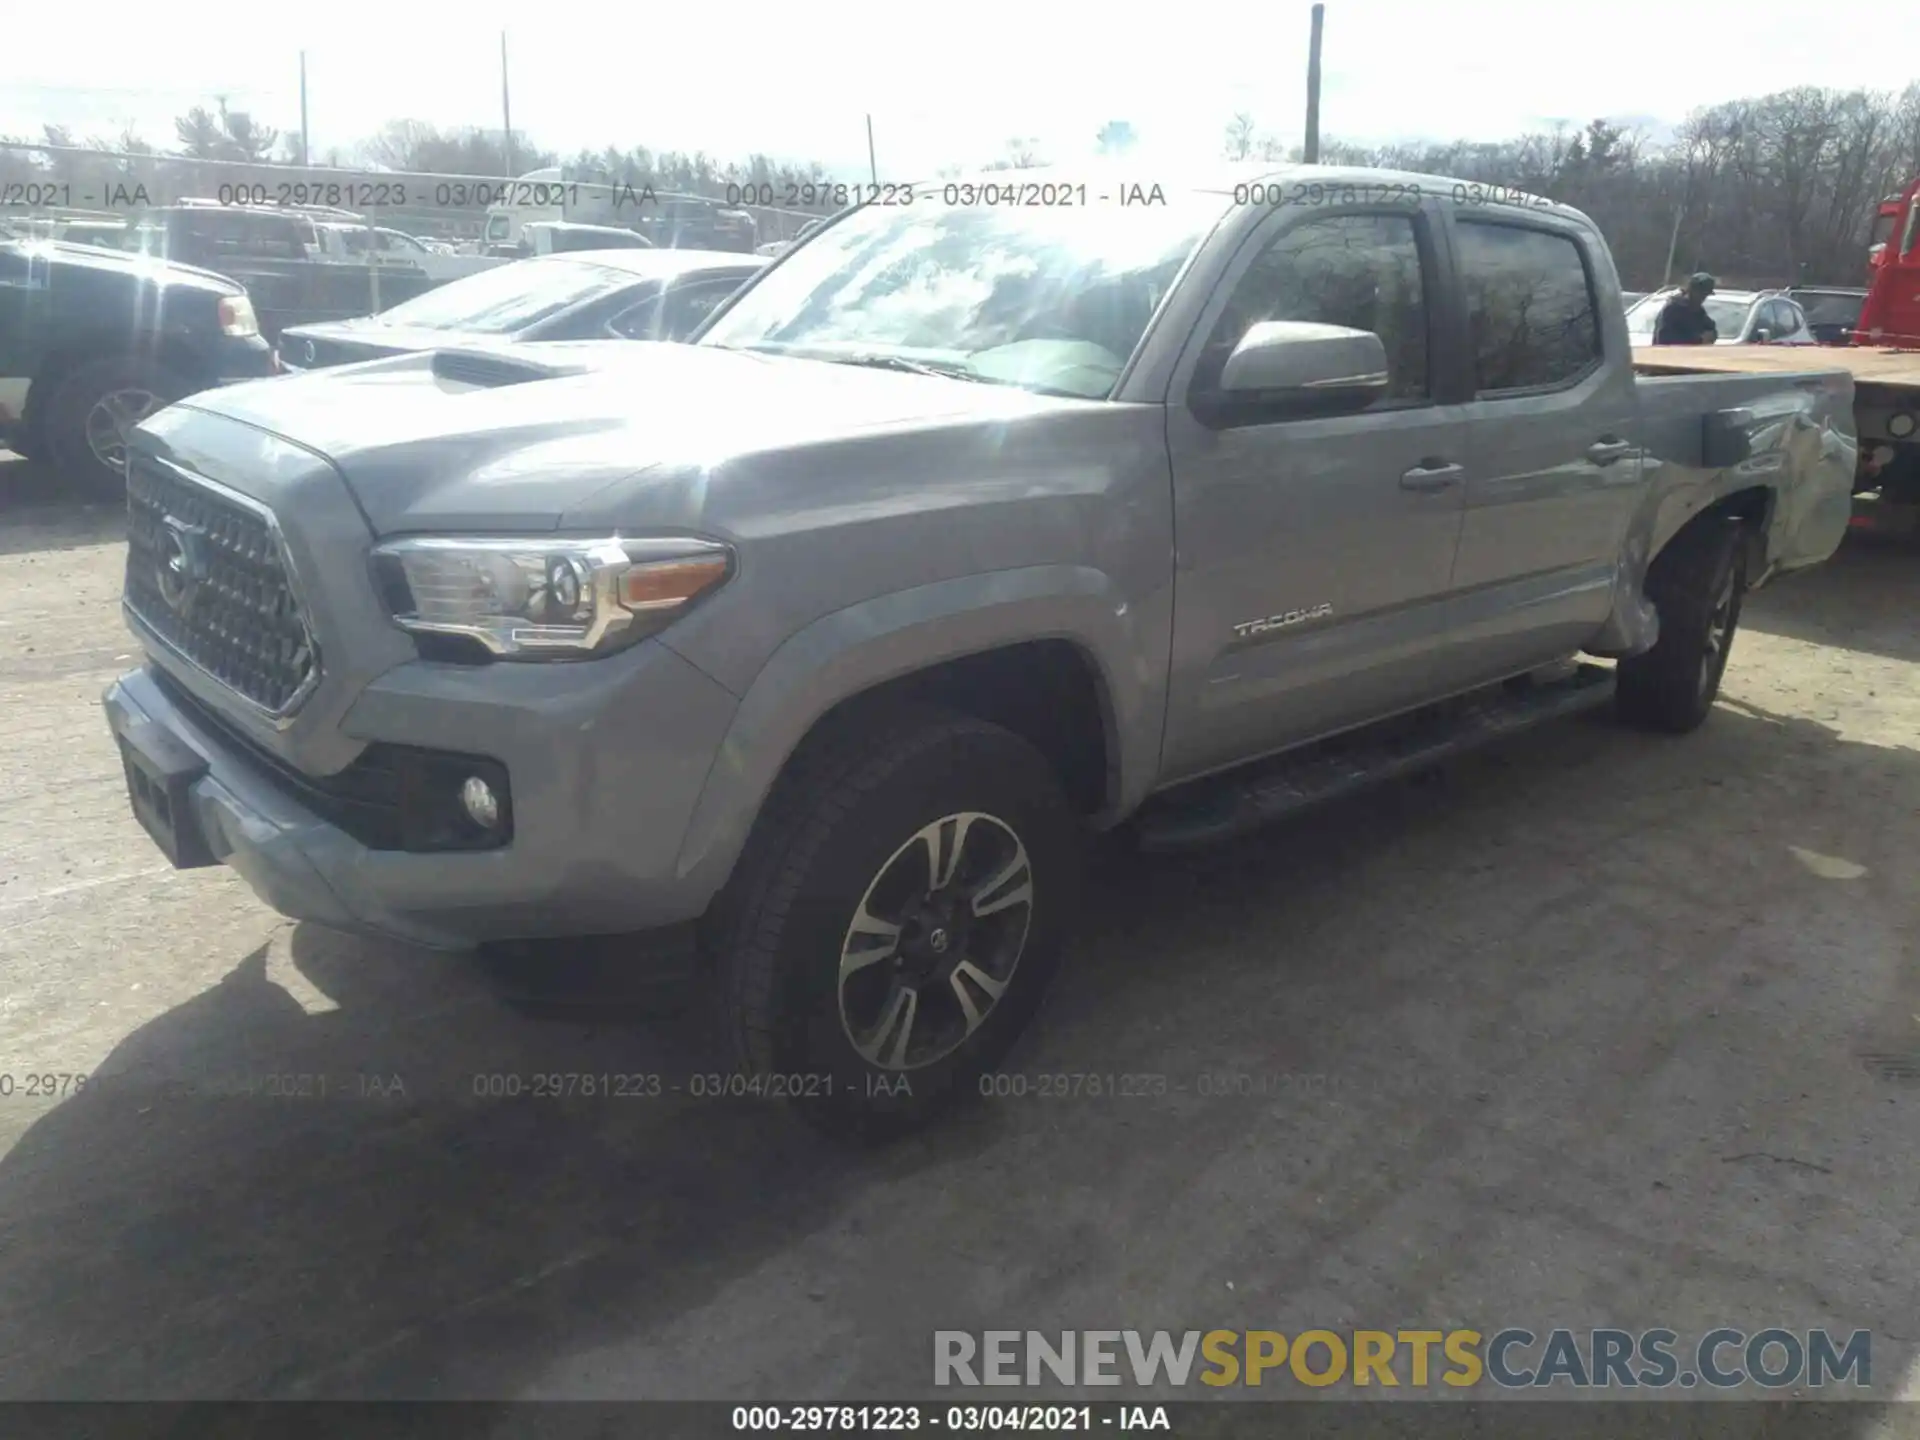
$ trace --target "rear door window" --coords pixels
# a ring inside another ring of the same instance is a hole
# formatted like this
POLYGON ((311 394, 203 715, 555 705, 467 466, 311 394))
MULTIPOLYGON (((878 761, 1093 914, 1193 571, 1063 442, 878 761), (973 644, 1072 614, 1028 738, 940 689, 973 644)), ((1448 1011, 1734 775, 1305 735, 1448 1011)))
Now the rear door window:
POLYGON ((1532 227, 1465 218, 1456 223, 1456 239, 1474 357, 1476 389, 1483 394, 1556 388, 1572 384, 1598 365, 1602 353, 1593 285, 1580 246, 1568 235, 1532 227))

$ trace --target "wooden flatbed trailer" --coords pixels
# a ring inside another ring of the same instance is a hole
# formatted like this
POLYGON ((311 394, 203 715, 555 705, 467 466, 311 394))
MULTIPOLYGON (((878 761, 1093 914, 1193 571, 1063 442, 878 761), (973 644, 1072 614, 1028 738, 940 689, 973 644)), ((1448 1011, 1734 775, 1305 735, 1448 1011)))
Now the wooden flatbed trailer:
POLYGON ((1635 369, 1642 374, 1728 373, 1761 374, 1820 369, 1849 371, 1854 377, 1856 430, 1861 444, 1856 494, 1877 494, 1877 504, 1856 514, 1856 525, 1908 535, 1920 534, 1920 350, 1898 350, 1853 346, 1700 345, 1643 347, 1634 352, 1635 369))

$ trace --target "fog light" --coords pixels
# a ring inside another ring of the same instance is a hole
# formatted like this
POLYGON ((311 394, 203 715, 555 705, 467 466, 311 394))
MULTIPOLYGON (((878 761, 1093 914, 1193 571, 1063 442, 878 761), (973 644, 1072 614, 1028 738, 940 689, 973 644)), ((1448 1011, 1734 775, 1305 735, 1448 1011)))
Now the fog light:
POLYGON ((1887 427, 1888 433, 1896 439, 1907 439, 1913 435, 1917 427, 1916 416, 1907 412, 1899 412, 1890 417, 1887 427))
POLYGON ((498 800, 491 786, 483 779, 477 776, 470 776, 463 782, 460 793, 463 805, 469 817, 482 828, 490 830, 498 825, 500 816, 498 800))

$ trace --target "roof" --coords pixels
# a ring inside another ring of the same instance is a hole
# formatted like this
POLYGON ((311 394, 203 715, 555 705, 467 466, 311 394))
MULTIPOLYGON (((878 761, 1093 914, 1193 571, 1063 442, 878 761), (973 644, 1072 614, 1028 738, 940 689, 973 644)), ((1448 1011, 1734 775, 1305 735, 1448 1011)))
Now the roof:
POLYGON ((180 283, 190 280, 198 287, 231 295, 245 294, 245 288, 224 275, 203 268, 139 253, 54 240, 8 236, 0 233, 0 247, 49 256, 60 263, 95 270, 141 275, 160 283, 180 283))
POLYGON ((667 278, 695 270, 730 268, 759 268, 767 263, 767 257, 733 252, 692 249, 640 248, 619 248, 603 250, 575 250, 528 258, 514 263, 534 265, 584 261, 608 268, 620 269, 644 278, 667 278))
POLYGON ((619 226, 600 225, 582 222, 554 221, 530 221, 521 228, 529 230, 538 230, 590 234, 600 233, 609 234, 627 234, 636 233, 619 226))
MULTIPOLYGON (((1573 208, 1515 188, 1455 178, 1357 166, 1304 164, 1258 160, 1210 162, 1162 172, 1127 159, 1102 159, 1080 164, 979 172, 958 177, 962 183, 1060 183, 1154 188, 1216 194, 1230 198, 1238 185, 1282 182, 1290 196, 1295 186, 1331 188, 1371 186, 1377 195, 1383 187, 1399 195, 1460 195, 1470 204, 1500 209, 1503 201, 1523 211, 1553 215, 1591 224, 1583 214, 1573 208)), ((945 181, 915 181, 915 191, 937 193, 945 181)))
MULTIPOLYGON (((1767 289, 1761 290, 1716 288, 1710 294, 1709 299, 1751 304, 1765 298, 1791 298, 1789 291, 1778 289, 1767 289)), ((1645 293, 1644 299, 1671 297, 1680 293, 1680 287, 1669 286, 1645 293)))

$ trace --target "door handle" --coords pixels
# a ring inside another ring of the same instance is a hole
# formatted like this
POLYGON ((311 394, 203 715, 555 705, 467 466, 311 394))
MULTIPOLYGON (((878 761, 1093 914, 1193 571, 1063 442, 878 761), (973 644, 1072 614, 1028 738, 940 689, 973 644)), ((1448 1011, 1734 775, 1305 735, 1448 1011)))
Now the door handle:
POLYGON ((1590 460, 1599 465, 1607 465, 1632 453, 1636 448, 1632 441, 1603 439, 1588 447, 1587 454, 1590 460))
POLYGON ((1401 488, 1411 491, 1429 493, 1440 491, 1458 482, 1464 474, 1464 467, 1458 464, 1437 460, 1431 460, 1404 472, 1400 481, 1401 488))

